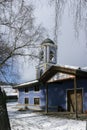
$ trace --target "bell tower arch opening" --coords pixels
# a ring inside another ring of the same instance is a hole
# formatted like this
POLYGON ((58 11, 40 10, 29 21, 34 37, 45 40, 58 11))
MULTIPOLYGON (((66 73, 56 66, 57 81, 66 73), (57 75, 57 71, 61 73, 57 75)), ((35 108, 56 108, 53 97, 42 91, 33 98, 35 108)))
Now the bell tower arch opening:
POLYGON ((53 65, 57 64, 57 45, 50 39, 49 38, 45 39, 41 44, 41 47, 39 55, 39 63, 37 67, 36 68, 36 77, 37 79, 40 78, 41 75, 48 69, 53 65))

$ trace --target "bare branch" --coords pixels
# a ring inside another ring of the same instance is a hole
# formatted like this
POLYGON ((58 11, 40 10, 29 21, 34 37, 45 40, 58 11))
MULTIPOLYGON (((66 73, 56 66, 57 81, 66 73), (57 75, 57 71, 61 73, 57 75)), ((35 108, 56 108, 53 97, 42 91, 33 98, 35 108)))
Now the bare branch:
POLYGON ((10 62, 12 62, 11 60, 15 58, 16 57, 18 58, 19 56, 24 57, 38 58, 38 56, 33 53, 32 54, 31 47, 33 50, 33 48, 35 49, 37 43, 43 38, 44 30, 41 26, 37 26, 36 28, 35 24, 33 12, 34 10, 32 5, 30 4, 26 5, 24 1, 22 0, 6 0, 8 1, 2 0, 0 4, 0 12, 1 10, 0 17, 0 31, 1 39, 3 40, 0 42, 4 44, 0 44, 0 68, 3 72, 6 68, 6 64, 7 66, 9 65, 11 66, 10 62), (26 52, 27 50, 27 54, 26 52))

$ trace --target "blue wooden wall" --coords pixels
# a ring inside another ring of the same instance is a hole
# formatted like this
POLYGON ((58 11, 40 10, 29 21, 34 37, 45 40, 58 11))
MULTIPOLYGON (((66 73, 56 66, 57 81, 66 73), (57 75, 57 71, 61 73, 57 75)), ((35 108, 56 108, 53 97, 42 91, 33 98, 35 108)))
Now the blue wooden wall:
MULTIPOLYGON (((64 109, 67 110, 67 90, 69 89, 73 89, 74 87, 74 81, 72 80, 68 80, 64 81, 52 83, 49 83, 48 86, 48 105, 49 109, 54 109, 55 111, 59 108, 57 107, 60 106, 64 109)), ((45 108, 46 100, 46 90, 45 85, 41 85, 40 87, 40 91, 36 92, 34 91, 34 87, 29 87, 29 92, 27 93, 25 93, 24 88, 20 88, 19 91, 19 97, 18 101, 20 104, 24 104, 24 98, 27 97, 29 98, 29 104, 31 109, 35 109, 33 108, 40 109, 45 108), (34 106, 34 98, 40 98, 40 106, 34 106)), ((83 91, 83 111, 86 111, 87 109, 87 79, 80 79, 78 80, 77 81, 77 88, 81 88, 83 91)))
POLYGON ((67 89, 70 88, 68 89, 73 89, 73 85, 74 86, 72 79, 71 81, 67 81, 63 82, 65 81, 61 82, 53 83, 49 84, 48 89, 49 87, 48 92, 48 100, 49 102, 48 103, 50 108, 52 108, 50 106, 54 106, 54 107, 57 111, 58 107, 59 106, 60 106, 64 109, 66 110, 67 105, 66 107, 67 95, 67 89))
POLYGON ((29 98, 29 108, 34 109, 35 109, 35 108, 39 110, 44 108, 46 103, 46 95, 45 97, 46 93, 46 90, 44 86, 42 85, 41 84, 40 89, 39 91, 34 91, 34 86, 32 87, 27 88, 29 89, 29 92, 27 93, 25 93, 25 89, 24 88, 20 88, 19 91, 19 97, 18 101, 20 104, 24 104, 24 99, 26 98, 24 97, 29 98), (34 98, 40 98, 40 105, 39 106, 35 105, 34 107, 34 98))
POLYGON ((87 79, 79 79, 77 82, 77 86, 78 88, 82 88, 83 90, 83 112, 86 111, 87 111, 87 79))

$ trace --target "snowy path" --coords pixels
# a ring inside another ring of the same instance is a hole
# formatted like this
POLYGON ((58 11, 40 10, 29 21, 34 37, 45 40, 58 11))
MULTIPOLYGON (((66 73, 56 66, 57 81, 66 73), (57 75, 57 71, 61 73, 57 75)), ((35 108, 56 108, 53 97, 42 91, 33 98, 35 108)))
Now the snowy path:
POLYGON ((45 115, 43 115, 39 113, 30 112, 28 111, 24 113, 25 112, 21 113, 23 112, 18 112, 13 105, 8 105, 8 110, 10 122, 12 130, 86 130, 86 121, 81 121, 71 120, 65 119, 54 117, 49 116, 45 115))

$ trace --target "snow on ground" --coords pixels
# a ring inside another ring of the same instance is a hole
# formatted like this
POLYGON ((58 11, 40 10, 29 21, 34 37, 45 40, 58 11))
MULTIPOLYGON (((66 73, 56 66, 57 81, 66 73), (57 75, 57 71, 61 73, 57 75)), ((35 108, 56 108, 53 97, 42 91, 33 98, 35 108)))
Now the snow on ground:
POLYGON ((54 116, 54 117, 41 114, 42 113, 28 111, 24 112, 22 112, 18 111, 16 107, 16 103, 14 104, 7 104, 8 112, 10 121, 11 129, 12 130, 86 130, 86 121, 81 121, 64 119, 60 118, 54 116))

